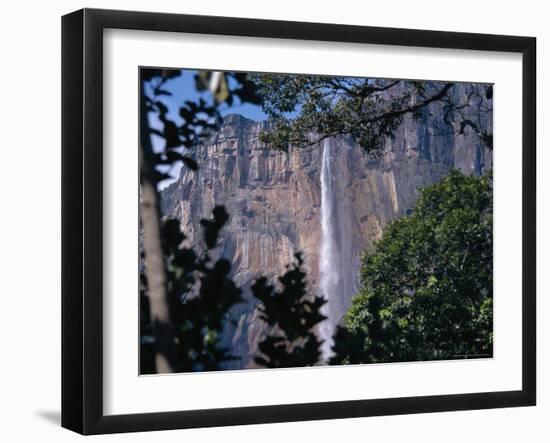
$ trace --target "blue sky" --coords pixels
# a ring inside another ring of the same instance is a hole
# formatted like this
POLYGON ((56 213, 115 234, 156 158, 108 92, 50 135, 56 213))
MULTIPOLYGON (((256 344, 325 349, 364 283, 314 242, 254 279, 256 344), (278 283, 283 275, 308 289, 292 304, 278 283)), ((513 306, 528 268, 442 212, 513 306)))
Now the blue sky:
MULTIPOLYGON (((197 72, 196 70, 183 70, 182 75, 173 79, 166 83, 165 89, 172 93, 172 97, 167 97, 170 101, 177 114, 177 108, 186 100, 191 100, 196 101, 201 97, 206 100, 210 100, 210 92, 204 92, 200 93, 196 91, 194 77, 197 72)), ((245 104, 238 104, 231 106, 225 104, 219 109, 223 116, 236 113, 255 121, 267 120, 267 115, 262 111, 260 106, 258 106, 247 103, 245 104)))
MULTIPOLYGON (((164 96, 160 99, 169 108, 168 117, 177 124, 184 123, 179 115, 179 109, 185 100, 198 101, 199 97, 209 102, 212 100, 210 92, 206 91, 200 92, 196 90, 194 77, 197 72, 196 70, 182 70, 182 75, 167 81, 163 88, 171 93, 171 96, 164 96)), ((268 117, 262 110, 260 106, 249 104, 236 103, 231 106, 223 104, 219 110, 223 117, 229 114, 239 114, 249 119, 256 121, 266 120, 268 117)), ((172 179, 162 181, 159 185, 161 189, 167 186, 176 180, 179 175, 182 164, 178 161, 169 171, 172 179)), ((164 148, 164 141, 161 137, 153 136, 152 139, 154 150, 158 152, 164 148)), ((158 119, 154 114, 149 114, 149 122, 151 127, 162 130, 162 125, 158 119)))

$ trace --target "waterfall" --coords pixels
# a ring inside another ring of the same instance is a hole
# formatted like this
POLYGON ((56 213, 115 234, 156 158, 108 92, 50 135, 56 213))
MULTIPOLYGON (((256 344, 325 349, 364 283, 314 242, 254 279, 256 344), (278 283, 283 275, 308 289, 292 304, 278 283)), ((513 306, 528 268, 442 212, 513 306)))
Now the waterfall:
POLYGON ((321 349, 324 362, 332 355, 331 349, 333 342, 332 337, 337 320, 334 310, 336 301, 335 297, 339 296, 340 276, 340 254, 336 239, 336 224, 335 219, 336 215, 334 197, 334 180, 332 168, 331 143, 329 139, 325 139, 323 145, 320 176, 321 188, 321 238, 319 260, 319 289, 321 294, 327 301, 321 309, 322 314, 328 318, 320 324, 320 338, 324 341, 321 349))

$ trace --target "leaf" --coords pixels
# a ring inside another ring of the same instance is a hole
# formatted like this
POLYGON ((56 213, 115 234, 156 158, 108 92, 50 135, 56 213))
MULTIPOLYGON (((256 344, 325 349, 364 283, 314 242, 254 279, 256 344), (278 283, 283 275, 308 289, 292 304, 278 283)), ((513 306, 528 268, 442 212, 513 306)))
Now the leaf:
POLYGON ((173 219, 169 219, 165 221, 163 228, 163 233, 165 241, 169 244, 174 245, 178 247, 185 238, 185 237, 181 231, 179 221, 173 219))
POLYGON ((166 143, 166 148, 169 149, 181 146, 181 140, 180 142, 178 128, 174 122, 166 120, 164 124, 164 136, 166 143))
POLYGON ((207 246, 210 249, 214 248, 216 245, 220 231, 229 218, 228 214, 223 206, 216 206, 213 211, 213 219, 209 220, 205 219, 201 219, 200 223, 204 230, 204 239, 207 246))
POLYGON ((230 93, 229 90, 226 78, 224 74, 221 74, 219 78, 217 87, 216 88, 213 92, 213 94, 215 98, 218 103, 222 103, 226 101, 228 98, 230 93))
POLYGON ((181 159, 187 167, 193 171, 197 171, 198 169, 198 165, 196 161, 191 158, 187 156, 185 156, 181 158, 181 159))

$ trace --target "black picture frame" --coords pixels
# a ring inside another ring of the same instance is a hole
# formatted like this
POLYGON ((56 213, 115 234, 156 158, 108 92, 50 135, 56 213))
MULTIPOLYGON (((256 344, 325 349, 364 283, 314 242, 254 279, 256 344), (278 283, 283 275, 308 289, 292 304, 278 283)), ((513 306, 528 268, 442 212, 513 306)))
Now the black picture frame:
POLYGON ((536 38, 525 37, 293 22, 236 18, 85 9, 62 17, 62 426, 83 434, 94 434, 310 420, 524 406, 536 405, 536 117, 536 38), (103 252, 103 169, 103 110, 103 31, 108 28, 309 40, 418 47, 510 52, 522 54, 523 77, 522 130, 523 183, 522 246, 522 390, 510 391, 314 403, 118 415, 104 415, 103 408, 102 278, 103 252))

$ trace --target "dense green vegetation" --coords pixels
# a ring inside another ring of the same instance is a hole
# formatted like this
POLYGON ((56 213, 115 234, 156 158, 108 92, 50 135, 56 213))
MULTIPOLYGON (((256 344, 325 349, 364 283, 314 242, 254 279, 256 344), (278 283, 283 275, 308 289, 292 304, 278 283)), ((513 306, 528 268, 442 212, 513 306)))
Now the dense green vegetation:
POLYGON ((441 183, 427 187, 422 191, 412 215, 395 220, 386 227, 379 242, 363 256, 361 271, 361 287, 336 334, 332 364, 390 362, 400 361, 450 359, 492 355, 492 291, 493 253, 492 178, 490 174, 480 177, 466 176, 453 169, 441 183))
MULTIPOLYGON (((375 153, 383 137, 390 137, 406 113, 418 118, 429 103, 438 102, 444 106, 446 119, 458 118, 461 133, 470 127, 487 146, 492 146, 492 136, 462 114, 473 96, 481 113, 481 94, 472 92, 467 104, 452 102, 453 84, 293 75, 197 72, 195 76, 196 91, 209 92, 210 99, 186 100, 179 107, 180 123, 171 118, 165 99, 171 95, 165 85, 183 72, 179 70, 142 69, 141 73, 140 112, 141 199, 140 216, 142 235, 140 326, 141 340, 140 373, 217 370, 234 357, 220 339, 230 309, 242 301, 240 288, 233 282, 230 261, 220 258, 214 261, 220 233, 230 216, 222 206, 214 208, 212 220, 202 220, 204 246, 186 247, 178 220, 165 219, 160 212, 158 182, 168 177, 165 169, 180 161, 193 172, 200 167, 190 154, 204 136, 216 130, 221 122, 220 105, 238 103, 260 104, 275 124, 262 137, 271 147, 286 150, 291 146, 299 148, 315 145, 328 136, 351 136, 366 152, 375 153), (163 150, 154 150, 151 141, 153 135, 165 140, 163 150), (149 127, 150 113, 162 123, 162 129, 149 127), (380 95, 392 89, 391 95, 380 95)), ((412 215, 389 223, 376 246, 365 254, 361 271, 362 288, 335 334, 332 364, 363 363, 457 358, 492 355, 492 181, 490 175, 475 179, 453 170, 441 183, 423 190, 412 215)), ((319 364, 321 343, 315 329, 324 318, 320 310, 325 300, 308 292, 302 259, 299 253, 286 272, 272 283, 260 275, 252 287, 260 317, 270 329, 259 345, 255 364, 266 367, 290 367, 319 364)), ((483 93, 488 100, 493 92, 488 86, 483 93)))

